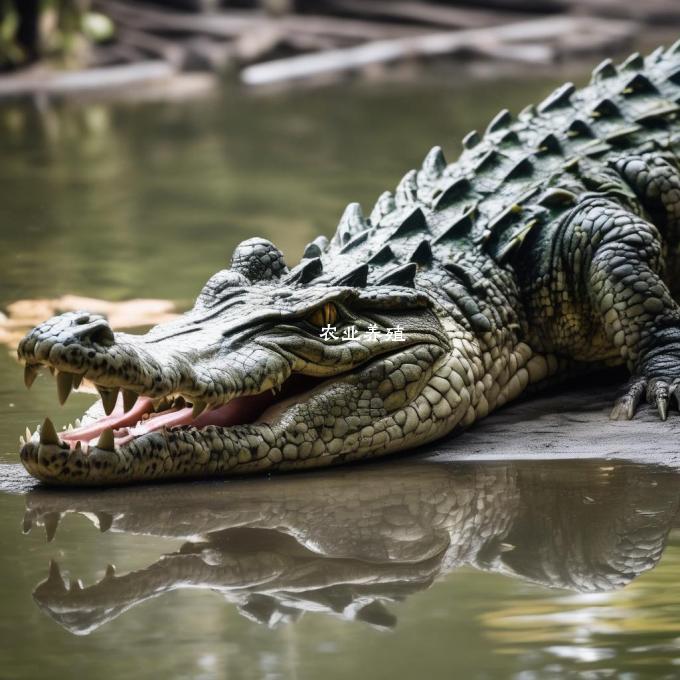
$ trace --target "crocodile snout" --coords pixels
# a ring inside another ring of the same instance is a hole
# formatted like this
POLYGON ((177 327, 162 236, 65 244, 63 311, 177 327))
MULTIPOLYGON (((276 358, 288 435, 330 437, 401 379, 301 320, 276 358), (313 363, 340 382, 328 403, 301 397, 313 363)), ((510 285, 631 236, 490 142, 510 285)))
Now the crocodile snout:
POLYGON ((20 343, 18 349, 18 357, 28 363, 38 363, 47 362, 58 367, 59 362, 67 362, 71 367, 80 365, 90 352, 97 352, 112 346, 115 341, 115 336, 107 320, 99 315, 79 311, 66 313, 53 317, 33 329, 20 343))

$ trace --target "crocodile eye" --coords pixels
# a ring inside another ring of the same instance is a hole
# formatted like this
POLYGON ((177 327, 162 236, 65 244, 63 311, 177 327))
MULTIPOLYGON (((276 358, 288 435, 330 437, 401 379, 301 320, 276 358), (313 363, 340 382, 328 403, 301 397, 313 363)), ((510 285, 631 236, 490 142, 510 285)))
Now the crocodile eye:
POLYGON ((335 323, 338 317, 338 311, 336 306, 332 303, 325 303, 322 307, 318 308, 307 317, 307 321, 313 325, 319 327, 326 326, 335 323))

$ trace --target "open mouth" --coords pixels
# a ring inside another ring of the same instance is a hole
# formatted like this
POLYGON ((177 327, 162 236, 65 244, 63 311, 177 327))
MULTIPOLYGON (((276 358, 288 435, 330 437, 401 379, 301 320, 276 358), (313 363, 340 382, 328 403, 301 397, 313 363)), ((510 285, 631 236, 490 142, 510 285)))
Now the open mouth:
MULTIPOLYGON (((171 395, 158 400, 140 396, 132 405, 126 400, 123 392, 119 393, 111 405, 102 400, 96 403, 79 419, 59 434, 59 439, 72 449, 80 448, 85 454, 90 446, 111 451, 137 438, 163 429, 170 430, 185 428, 203 429, 208 426, 228 427, 256 423, 271 423, 289 407, 315 388, 330 381, 328 377, 321 378, 295 373, 288 378, 280 387, 267 390, 257 394, 235 397, 227 403, 213 408, 202 402, 193 402, 180 395, 171 395)), ((37 437, 38 432, 32 434, 27 427, 26 436, 22 438, 22 445, 37 437)), ((59 384, 61 374, 57 373, 56 377, 59 384)))

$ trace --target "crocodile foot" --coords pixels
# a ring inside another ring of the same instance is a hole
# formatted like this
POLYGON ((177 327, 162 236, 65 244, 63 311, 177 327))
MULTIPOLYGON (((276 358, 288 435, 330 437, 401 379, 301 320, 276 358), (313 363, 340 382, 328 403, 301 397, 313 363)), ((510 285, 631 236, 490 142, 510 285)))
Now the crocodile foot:
POLYGON ((644 396, 650 405, 655 406, 662 421, 667 419, 669 406, 673 401, 680 408, 680 378, 669 380, 654 378, 635 377, 628 383, 625 394, 617 399, 610 414, 611 420, 629 420, 633 418, 639 404, 644 396))

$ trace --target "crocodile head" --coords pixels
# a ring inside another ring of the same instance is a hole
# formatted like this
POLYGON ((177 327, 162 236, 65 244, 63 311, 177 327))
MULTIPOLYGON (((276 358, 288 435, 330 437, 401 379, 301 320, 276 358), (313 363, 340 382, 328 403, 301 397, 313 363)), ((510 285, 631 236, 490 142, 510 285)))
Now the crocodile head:
POLYGON ((169 477, 194 477, 280 468, 297 468, 377 455, 434 439, 457 408, 463 414, 468 405, 450 382, 435 375, 450 344, 429 299, 414 288, 411 265, 378 284, 368 282, 366 264, 340 277, 325 275, 319 258, 307 258, 289 272, 278 249, 266 240, 252 239, 237 246, 230 266, 208 280, 192 308, 178 319, 156 326, 143 336, 114 332, 103 317, 77 311, 54 317, 27 333, 18 350, 29 386, 41 365, 55 372, 60 402, 84 380, 95 385, 101 396, 74 429, 58 437, 49 419, 23 446, 20 457, 31 474, 46 482, 101 484, 169 477), (438 398, 417 405, 433 384, 438 398), (400 276, 411 276, 411 286, 401 284, 400 276))

